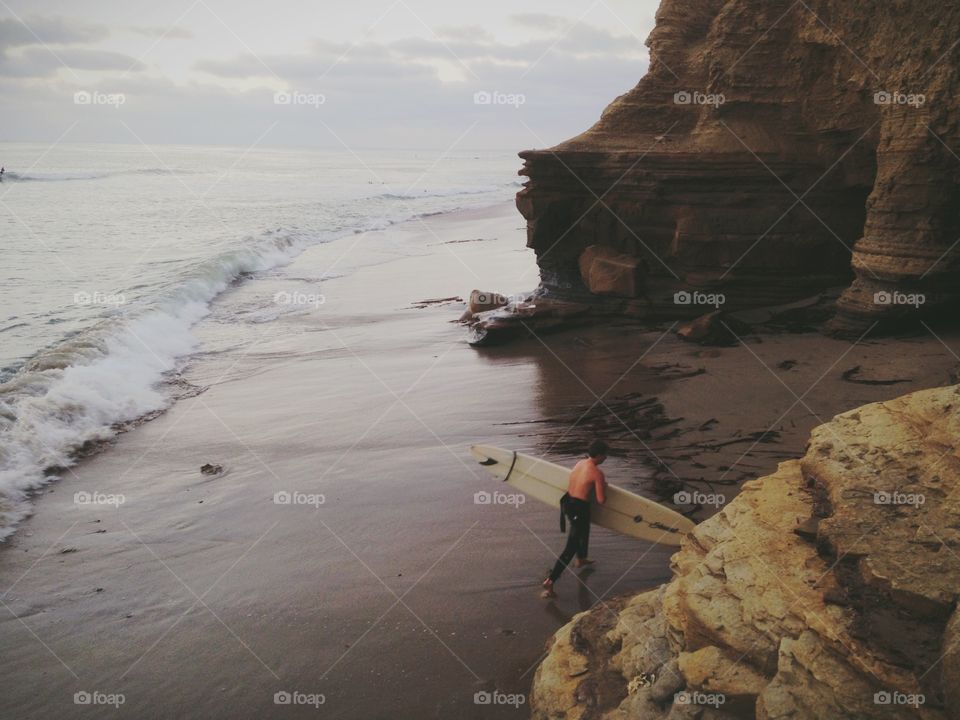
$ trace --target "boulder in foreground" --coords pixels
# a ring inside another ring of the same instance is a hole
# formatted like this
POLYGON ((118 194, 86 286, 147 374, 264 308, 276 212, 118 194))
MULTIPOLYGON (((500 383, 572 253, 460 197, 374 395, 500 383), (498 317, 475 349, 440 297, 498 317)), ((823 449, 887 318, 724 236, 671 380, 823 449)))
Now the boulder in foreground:
POLYGON ((537 720, 725 718, 867 720, 886 718, 952 719, 960 717, 960 616, 955 609, 960 585, 960 385, 921 392, 847 412, 814 430, 805 457, 781 464, 774 474, 745 484, 741 494, 721 512, 699 525, 672 559, 673 580, 661 588, 630 598, 600 604, 558 631, 533 683, 531 716, 537 720), (588 672, 573 678, 567 669, 587 663, 588 672))

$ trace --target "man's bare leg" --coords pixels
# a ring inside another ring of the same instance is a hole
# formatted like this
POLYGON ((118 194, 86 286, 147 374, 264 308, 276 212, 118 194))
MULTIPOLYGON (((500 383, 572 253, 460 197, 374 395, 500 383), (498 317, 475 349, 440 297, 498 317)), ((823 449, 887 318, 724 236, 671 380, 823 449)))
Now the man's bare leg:
POLYGON ((553 581, 549 579, 544 580, 542 584, 543 590, 540 597, 547 599, 556 597, 556 594, 554 590, 554 585, 553 581))

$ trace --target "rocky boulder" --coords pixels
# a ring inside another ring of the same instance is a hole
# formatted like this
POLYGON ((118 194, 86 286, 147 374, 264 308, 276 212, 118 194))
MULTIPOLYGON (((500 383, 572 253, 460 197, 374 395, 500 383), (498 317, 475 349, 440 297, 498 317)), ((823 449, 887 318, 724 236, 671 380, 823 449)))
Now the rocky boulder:
POLYGON ((609 295, 628 298, 636 298, 642 296, 646 270, 641 258, 617 251, 610 247, 591 245, 581 254, 578 262, 581 276, 584 284, 591 293, 599 295, 609 295))
POLYGON ((742 493, 721 512, 699 525, 672 559, 673 581, 656 590, 599 606, 578 616, 553 638, 551 652, 538 670, 531 697, 534 719, 586 718, 752 718, 839 719, 922 718, 942 720, 960 717, 960 631, 956 603, 960 588, 960 495, 956 494, 960 467, 960 386, 920 392, 843 414, 813 432, 807 453, 801 460, 782 463, 775 474, 745 484, 742 493))

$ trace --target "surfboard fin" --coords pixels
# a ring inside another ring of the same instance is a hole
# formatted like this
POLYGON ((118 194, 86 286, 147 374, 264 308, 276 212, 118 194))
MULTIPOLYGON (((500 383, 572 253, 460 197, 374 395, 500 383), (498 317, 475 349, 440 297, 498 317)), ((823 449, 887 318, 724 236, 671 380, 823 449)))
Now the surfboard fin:
POLYGON ((480 461, 479 462, 480 465, 485 466, 489 466, 498 464, 498 461, 492 458, 487 458, 486 460, 480 461))

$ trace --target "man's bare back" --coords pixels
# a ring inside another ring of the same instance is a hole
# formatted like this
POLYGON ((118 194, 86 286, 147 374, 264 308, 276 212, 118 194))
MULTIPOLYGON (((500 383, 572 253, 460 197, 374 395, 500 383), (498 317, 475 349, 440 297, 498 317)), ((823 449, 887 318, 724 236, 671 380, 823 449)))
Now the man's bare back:
POLYGON ((591 498, 591 491, 595 492, 596 501, 602 505, 605 501, 605 495, 606 483, 604 474, 599 468, 592 458, 587 458, 578 462, 571 472, 568 487, 568 494, 572 497, 589 502, 591 498))
POLYGON ((598 504, 606 503, 606 483, 604 473, 598 468, 606 459, 608 448, 607 443, 597 437, 590 445, 587 458, 578 462, 572 470, 569 478, 567 495, 561 502, 561 529, 569 517, 570 523, 570 532, 565 547, 547 578, 542 583, 543 590, 541 596, 545 598, 555 597, 554 585, 575 555, 577 569, 594 564, 587 556, 590 526, 590 501, 592 492, 598 504))

